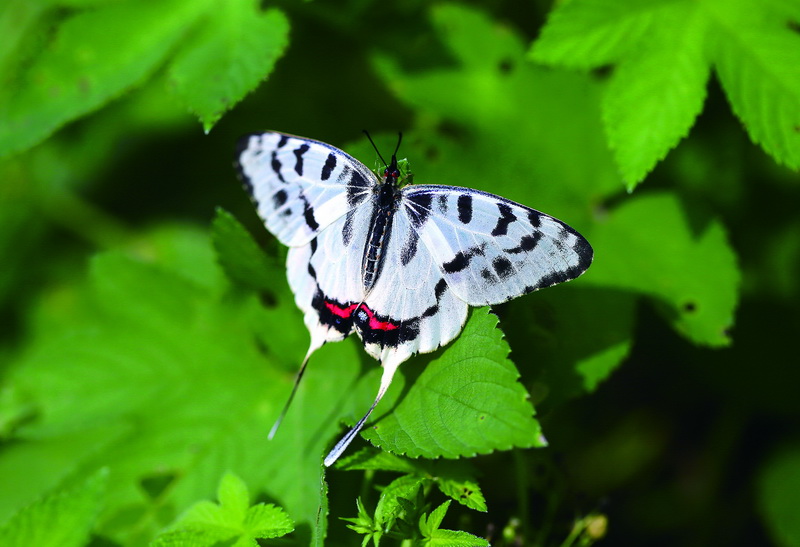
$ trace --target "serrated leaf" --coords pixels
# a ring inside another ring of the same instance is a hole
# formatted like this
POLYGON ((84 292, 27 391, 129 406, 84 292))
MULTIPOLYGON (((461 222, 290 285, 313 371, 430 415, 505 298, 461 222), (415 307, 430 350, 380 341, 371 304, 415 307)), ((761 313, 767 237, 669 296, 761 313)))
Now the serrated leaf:
POLYGON ((97 515, 99 513, 108 477, 108 471, 104 469, 95 473, 79 485, 60 490, 37 501, 18 512, 0 528, 0 545, 15 546, 59 547, 82 546, 87 544, 97 515))
POLYGON ((538 39, 534 42, 529 55, 533 60, 544 63, 577 68, 589 68, 616 62, 625 54, 636 48, 641 40, 648 35, 652 28, 660 25, 660 10, 674 2, 667 0, 575 0, 568 2, 557 3, 550 13, 538 39))
POLYGON ((218 4, 215 10, 207 16, 194 36, 180 50, 170 64, 169 73, 175 91, 180 98, 200 119, 206 133, 210 130, 219 118, 259 85, 269 74, 288 44, 289 22, 280 10, 274 9, 262 11, 258 0, 229 0, 218 4))
POLYGON ((792 547, 800 546, 800 523, 797 518, 797 509, 800 505, 800 446, 791 446, 781 449, 764 463, 758 479, 758 500, 764 523, 777 545, 792 547))
POLYGON ((419 489, 426 481, 424 478, 412 475, 404 475, 394 480, 382 490, 375 512, 375 524, 383 529, 389 529, 396 518, 401 514, 404 509, 400 503, 399 498, 410 500, 414 499, 419 489))
MULTIPOLYGON (((518 382, 519 374, 507 357, 509 350, 497 325, 497 319, 486 307, 473 311, 460 337, 434 358, 418 357, 404 364, 405 374, 420 373, 390 413, 381 417, 364 430, 363 437, 384 449, 413 457, 447 457, 452 458, 520 447, 532 447, 540 444, 540 428, 524 387, 518 382)), ((392 389, 381 408, 385 409, 394 403, 397 393, 402 388, 398 385, 392 389)))
POLYGON ((587 274, 584 283, 613 287, 651 296, 661 305, 666 318, 677 331, 696 343, 718 347, 730 344, 729 328, 733 325, 740 281, 740 274, 735 256, 722 225, 714 219, 707 219, 691 224, 686 210, 672 194, 663 193, 645 196, 629 201, 610 213, 609 217, 590 237, 597 256, 601 257, 587 274))
POLYGON ((702 11, 694 5, 676 4, 671 10, 662 9, 658 25, 648 33, 648 39, 636 53, 629 55, 617 66, 604 94, 603 115, 608 140, 629 190, 633 189, 678 142, 688 134, 703 106, 710 69, 706 51, 707 21, 702 11))
POLYGON ((794 169, 800 169, 800 35, 786 26, 785 18, 769 17, 769 3, 756 9, 756 4, 742 1, 728 2, 709 2, 710 12, 716 24, 716 35, 714 54, 715 66, 721 83, 737 116, 741 119, 751 139, 765 149, 776 161, 794 169))
POLYGON ((442 470, 444 476, 440 475, 435 482, 441 492, 461 504, 472 509, 483 512, 488 512, 485 498, 477 482, 460 477, 448 477, 446 468, 442 470))
POLYGON ((484 547, 489 546, 489 542, 485 539, 473 535, 463 531, 458 531, 443 529, 437 529, 425 540, 423 544, 430 547, 484 547))
POLYGON ((192 506, 178 521, 171 530, 161 535, 152 545, 175 545, 179 540, 211 546, 220 542, 257 546, 255 539, 280 537, 294 531, 294 523, 282 509, 272 504, 259 503, 249 508, 249 494, 243 481, 231 473, 226 473, 221 482, 218 495, 220 503, 216 504, 208 501, 201 501, 192 506))
POLYGON ((418 463, 396 455, 369 447, 365 447, 354 454, 345 457, 337 461, 336 468, 343 470, 361 470, 392 471, 406 473, 413 473, 420 470, 420 465, 418 463))
POLYGON ((77 13, 67 18, 61 23, 53 40, 48 43, 17 83, 0 88, 0 157, 25 149, 41 141, 64 124, 100 107, 152 74, 177 42, 209 4, 209 0, 167 0, 143 2, 123 2, 77 13))
POLYGON ((438 529, 442 522, 451 503, 449 499, 443 503, 427 515, 422 515, 420 518, 420 530, 425 537, 430 537, 432 533, 438 529))

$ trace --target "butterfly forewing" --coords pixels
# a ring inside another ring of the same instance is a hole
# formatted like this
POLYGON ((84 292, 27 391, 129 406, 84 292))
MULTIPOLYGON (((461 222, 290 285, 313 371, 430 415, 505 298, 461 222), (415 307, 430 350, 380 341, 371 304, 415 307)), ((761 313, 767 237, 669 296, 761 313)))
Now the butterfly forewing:
POLYGON ((583 237, 559 220, 496 195, 466 188, 430 185, 420 185, 403 188, 405 211, 413 219, 421 244, 435 259, 442 275, 453 292, 471 306, 498 304, 534 290, 573 279, 585 271, 592 261, 592 249, 583 237))
POLYGON ((342 151, 321 142, 274 132, 248 135, 240 140, 237 164, 240 175, 257 206, 258 212, 269 230, 285 245, 292 246, 305 244, 339 218, 368 198, 377 181, 376 176, 365 166, 342 151))

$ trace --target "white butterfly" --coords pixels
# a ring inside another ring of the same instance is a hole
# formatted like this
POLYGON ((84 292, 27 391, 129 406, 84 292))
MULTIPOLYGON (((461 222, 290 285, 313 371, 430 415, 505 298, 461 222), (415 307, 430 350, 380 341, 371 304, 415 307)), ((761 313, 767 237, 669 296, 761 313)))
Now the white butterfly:
MULTIPOLYGON (((318 141, 271 131, 245 136, 238 145, 237 166, 241 177, 269 231, 290 248, 287 260, 287 278, 311 336, 310 346, 297 377, 292 398, 311 354, 327 342, 339 341, 356 332, 368 353, 380 361, 383 372, 376 399, 364 417, 338 442, 323 462, 328 467, 346 450, 388 388, 399 365, 416 353, 433 351, 456 338, 465 323, 468 307, 502 303, 532 291, 576 278, 588 268, 594 255, 590 244, 571 227, 554 218, 501 197, 473 189, 436 185, 401 185, 396 152, 380 177, 342 150, 318 141)), ((271 439, 283 417, 283 412, 270 433, 271 439)))

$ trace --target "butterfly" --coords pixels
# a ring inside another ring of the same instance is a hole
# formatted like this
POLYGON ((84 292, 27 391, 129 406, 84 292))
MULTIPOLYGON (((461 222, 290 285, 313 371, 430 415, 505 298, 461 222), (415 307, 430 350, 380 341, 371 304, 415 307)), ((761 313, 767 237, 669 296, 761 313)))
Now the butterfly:
POLYGON ((455 339, 464 327, 469 307, 499 304, 532 291, 574 279, 587 270, 593 259, 592 247, 577 231, 555 218, 493 194, 463 187, 407 183, 396 156, 402 139, 384 169, 376 173, 340 149, 323 142, 270 130, 242 137, 237 148, 236 165, 240 177, 268 230, 288 248, 287 277, 311 337, 309 349, 302 363, 288 401, 270 434, 271 439, 289 406, 312 353, 327 343, 339 341, 356 332, 368 354, 380 361, 383 371, 377 395, 368 411, 333 448, 323 462, 330 467, 359 432, 387 390, 399 365, 415 354, 431 352, 455 339))

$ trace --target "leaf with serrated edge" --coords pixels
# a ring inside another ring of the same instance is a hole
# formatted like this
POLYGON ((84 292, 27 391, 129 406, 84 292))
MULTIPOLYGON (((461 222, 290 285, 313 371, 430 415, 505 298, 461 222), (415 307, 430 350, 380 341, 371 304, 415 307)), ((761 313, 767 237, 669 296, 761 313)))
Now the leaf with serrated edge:
POLYGON ((9 546, 27 546, 48 547, 78 546, 87 544, 97 515, 101 509, 102 496, 106 487, 108 473, 105 469, 95 473, 81 484, 60 490, 42 498, 21 510, 0 527, 0 545, 9 546))
POLYGON ((604 94, 603 103, 603 117, 609 142, 629 190, 633 189, 678 142, 688 134, 703 106, 710 69, 706 51, 707 21, 701 9, 695 5, 678 4, 669 10, 663 10, 660 22, 648 36, 646 43, 634 54, 629 55, 617 66, 604 94))
MULTIPOLYGON (((414 457, 447 457, 452 458, 520 447, 540 446, 540 426, 533 416, 534 411, 524 387, 518 382, 519 374, 507 357, 509 349, 498 326, 497 317, 489 312, 489 308, 480 308, 473 311, 460 337, 426 364, 427 357, 419 357, 403 365, 407 375, 412 367, 425 367, 391 412, 382 416, 363 432, 364 437, 385 450, 414 457)), ((402 387, 397 382, 379 409, 389 409, 402 387)))
POLYGON ((56 36, 41 53, 16 85, 0 90, 0 156, 23 150, 39 142, 66 123, 100 107, 152 74, 174 46, 210 4, 210 0, 165 0, 161 2, 122 2, 84 11, 69 17, 59 26, 56 36))
POLYGON ((637 48, 641 39, 649 34, 652 28, 659 25, 660 10, 671 0, 630 0, 623 2, 616 0, 582 0, 555 4, 539 37, 534 43, 529 54, 533 60, 544 63, 576 68, 588 68, 616 62, 624 55, 637 48))
POLYGON ((714 54, 715 67, 721 84, 727 95, 733 110, 743 123, 751 139, 758 144, 777 161, 793 169, 800 169, 800 67, 800 35, 788 27, 786 20, 768 11, 775 6, 770 2, 758 3, 737 1, 709 2, 709 13, 714 19, 716 34, 714 54))
POLYGON ((228 0, 222 3, 202 22, 200 30, 183 47, 174 58, 168 70, 176 94, 200 119, 207 133, 223 113, 230 109, 263 81, 271 71, 288 44, 289 23, 283 13, 276 9, 261 11, 259 0, 228 0))

